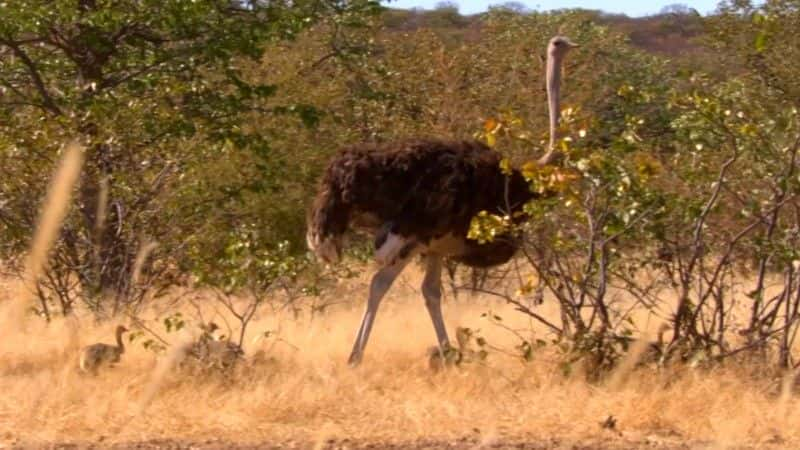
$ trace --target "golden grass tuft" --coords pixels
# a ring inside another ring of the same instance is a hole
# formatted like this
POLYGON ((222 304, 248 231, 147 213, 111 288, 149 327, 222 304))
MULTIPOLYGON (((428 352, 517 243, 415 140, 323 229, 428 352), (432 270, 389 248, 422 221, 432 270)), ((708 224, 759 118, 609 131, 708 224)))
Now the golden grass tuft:
MULTIPOLYGON (((476 447, 523 441, 534 443, 558 442, 600 448, 626 448, 649 445, 673 448, 684 442, 691 448, 725 448, 741 444, 756 448, 800 448, 800 430, 796 426, 800 403, 790 394, 768 395, 766 381, 752 378, 747 368, 731 366, 708 371, 628 369, 611 384, 589 384, 579 377, 563 377, 552 354, 540 352, 531 364, 494 352, 484 364, 475 363, 435 373, 427 368, 426 349, 436 340, 420 296, 412 287, 418 284, 420 274, 410 273, 391 292, 383 304, 362 366, 354 370, 345 365, 353 334, 360 319, 365 280, 335 297, 349 296, 353 302, 312 318, 271 313, 267 307, 251 326, 244 343, 249 358, 261 350, 265 357, 238 368, 231 376, 188 377, 168 368, 175 355, 158 358, 138 345, 131 346, 119 366, 94 377, 83 376, 77 369, 77 349, 64 346, 75 327, 60 319, 48 326, 32 320, 27 332, 7 333, 0 345, 0 443, 113 443, 168 439, 199 442, 214 438, 237 443, 301 444, 309 448, 324 447, 329 440, 371 443, 455 442, 466 437, 476 447), (614 430, 603 429, 600 424, 611 415, 618 421, 614 430), (254 339, 268 329, 280 338, 254 339)), ((505 326, 526 330, 530 324, 520 315, 486 297, 478 296, 445 303, 445 314, 451 334, 458 325, 478 329, 493 345, 513 345, 511 335, 480 317, 488 309, 503 316, 505 326)), ((112 340, 114 323, 96 325, 85 317, 78 328, 80 344, 112 340)), ((176 343, 188 338, 192 329, 169 336, 176 343)), ((6 330, 9 318, 0 310, 0 329, 6 330)), ((211 298, 201 299, 211 316, 211 298)), ((534 329, 534 335, 542 338, 544 331, 534 329)))
POLYGON ((83 161, 83 149, 79 144, 72 142, 64 149, 60 163, 56 169, 47 192, 25 262, 23 277, 24 282, 19 285, 18 297, 13 301, 13 306, 7 313, 12 315, 14 319, 10 325, 16 328, 24 327, 25 311, 29 307, 37 281, 47 262, 47 257, 69 208, 72 190, 77 181, 80 174, 83 161))

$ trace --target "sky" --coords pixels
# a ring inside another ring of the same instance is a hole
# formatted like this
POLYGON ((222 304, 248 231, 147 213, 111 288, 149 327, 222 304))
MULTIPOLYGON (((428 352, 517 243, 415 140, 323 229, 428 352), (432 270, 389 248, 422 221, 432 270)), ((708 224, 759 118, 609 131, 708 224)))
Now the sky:
MULTIPOLYGON (((658 13, 663 6, 680 3, 695 9, 702 14, 706 14, 715 10, 718 0, 681 1, 677 0, 597 0, 593 1, 585 0, 517 0, 533 10, 544 11, 553 9, 572 8, 597 9, 612 13, 623 13, 629 16, 634 17, 658 13)), ((459 11, 463 14, 472 14, 484 11, 491 5, 504 3, 508 0, 454 0, 453 3, 459 4, 459 11)), ((387 1, 382 2, 389 7, 407 9, 418 7, 432 10, 441 0, 397 0, 387 1)))

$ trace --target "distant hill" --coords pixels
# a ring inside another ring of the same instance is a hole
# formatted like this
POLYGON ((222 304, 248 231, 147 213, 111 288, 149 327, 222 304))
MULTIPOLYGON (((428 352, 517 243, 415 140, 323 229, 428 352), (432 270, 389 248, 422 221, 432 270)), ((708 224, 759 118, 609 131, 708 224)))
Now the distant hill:
POLYGON ((695 10, 687 13, 666 13, 640 18, 632 18, 622 15, 598 14, 598 22, 603 23, 614 29, 627 35, 633 45, 649 52, 673 55, 680 55, 689 52, 696 52, 703 49, 695 40, 704 33, 703 18, 695 10))
MULTIPOLYGON (((655 15, 639 18, 632 18, 625 15, 609 14, 595 10, 583 10, 589 19, 605 25, 628 36, 632 45, 649 52, 671 56, 689 56, 702 52, 703 48, 696 38, 702 36, 704 29, 702 16, 695 10, 687 8, 674 8, 655 15)), ((410 10, 396 9, 387 9, 383 16, 384 25, 390 30, 403 31, 410 31, 422 28, 435 29, 447 31, 462 37, 468 38, 471 31, 475 33, 479 32, 481 21, 485 14, 461 15, 455 5, 445 3, 435 9, 431 10, 414 9, 410 10)), ((509 3, 495 8, 518 14, 531 13, 515 3, 509 3)))

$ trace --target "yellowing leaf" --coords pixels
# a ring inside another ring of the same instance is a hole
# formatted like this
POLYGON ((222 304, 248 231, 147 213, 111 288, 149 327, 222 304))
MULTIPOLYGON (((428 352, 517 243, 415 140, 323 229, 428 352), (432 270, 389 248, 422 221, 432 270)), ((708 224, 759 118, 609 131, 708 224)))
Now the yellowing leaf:
POLYGON ((522 167, 522 173, 525 178, 529 181, 533 179, 538 173, 539 167, 535 162, 531 161, 526 163, 522 167))
POLYGON ((754 43, 755 50, 760 53, 761 52, 762 52, 766 49, 767 43, 767 33, 763 31, 756 36, 754 43))
POLYGON ((500 166, 501 172, 505 175, 510 176, 512 172, 510 162, 508 158, 503 158, 500 162, 500 166))

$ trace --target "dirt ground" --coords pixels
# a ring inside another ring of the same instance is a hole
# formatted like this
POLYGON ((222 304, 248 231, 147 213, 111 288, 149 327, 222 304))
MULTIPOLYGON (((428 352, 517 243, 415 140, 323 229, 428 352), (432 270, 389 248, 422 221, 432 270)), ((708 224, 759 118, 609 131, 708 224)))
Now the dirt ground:
POLYGON ((753 450, 758 449, 773 450, 793 448, 777 442, 759 444, 755 446, 730 444, 723 445, 707 442, 682 442, 675 438, 669 440, 653 435, 642 439, 636 439, 614 436, 576 441, 556 439, 531 440, 511 439, 484 440, 478 437, 468 437, 446 440, 417 439, 406 441, 399 440, 391 441, 361 442, 347 439, 339 440, 327 440, 323 442, 305 442, 289 441, 283 442, 239 443, 221 440, 185 441, 167 439, 107 444, 102 442, 61 444, 12 444, 7 448, 23 450, 38 448, 58 450, 86 449, 143 450, 270 450, 276 449, 355 450, 372 450, 385 449, 389 450, 480 449, 515 450, 620 450, 639 449, 662 450, 724 449, 735 450, 753 450))

